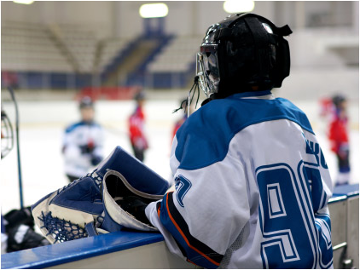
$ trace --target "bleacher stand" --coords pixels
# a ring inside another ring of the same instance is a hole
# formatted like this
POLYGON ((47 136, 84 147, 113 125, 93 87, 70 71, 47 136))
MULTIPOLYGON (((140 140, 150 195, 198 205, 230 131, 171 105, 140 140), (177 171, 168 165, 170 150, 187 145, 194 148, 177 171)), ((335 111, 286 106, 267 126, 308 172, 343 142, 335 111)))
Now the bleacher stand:
POLYGON ((189 79, 194 77, 195 70, 196 54, 198 51, 202 37, 198 36, 178 36, 172 39, 167 47, 163 49, 161 53, 155 57, 154 61, 151 62, 148 67, 148 72, 152 75, 152 79, 154 88, 158 88, 185 87, 189 83, 189 79))
POLYGON ((149 66, 149 70, 151 73, 172 72, 184 72, 188 71, 190 65, 195 62, 195 56, 198 50, 201 41, 201 37, 178 36, 171 40, 169 45, 165 48, 161 54, 157 57, 154 60, 149 66))
MULTIPOLYGON (((85 26, 58 24, 54 25, 36 24, 21 22, 4 21, 2 25, 2 72, 15 72, 19 82, 19 88, 32 89, 73 89, 91 86, 97 81, 99 87, 103 81, 103 75, 116 70, 128 60, 126 57, 130 55, 129 48, 137 48, 136 42, 145 42, 141 38, 133 39, 110 39, 100 40, 96 35, 94 30, 85 26), (97 80, 95 76, 100 76, 97 80)), ((194 74, 195 68, 195 56, 201 40, 200 36, 179 36, 169 39, 169 45, 162 40, 159 41, 158 49, 152 49, 149 54, 144 56, 144 61, 140 61, 127 75, 133 82, 128 85, 144 86, 150 75, 153 83, 150 87, 159 88, 185 87, 194 74)))
POLYGON ((74 58, 79 68, 79 72, 90 73, 92 72, 94 68, 96 52, 98 40, 94 32, 90 29, 77 26, 73 25, 58 25, 59 35, 62 41, 68 50, 74 58))
POLYGON ((2 25, 2 31, 1 48, 2 54, 1 58, 2 64, 2 70, 9 71, 46 72, 72 72, 73 70, 71 65, 64 56, 51 38, 51 37, 45 25, 16 22, 4 22, 2 25))
POLYGON ((123 39, 108 39, 103 41, 100 57, 99 56, 98 69, 101 73, 102 72, 106 69, 106 67, 110 65, 114 59, 115 58, 116 58, 127 45, 130 41, 131 40, 123 39))

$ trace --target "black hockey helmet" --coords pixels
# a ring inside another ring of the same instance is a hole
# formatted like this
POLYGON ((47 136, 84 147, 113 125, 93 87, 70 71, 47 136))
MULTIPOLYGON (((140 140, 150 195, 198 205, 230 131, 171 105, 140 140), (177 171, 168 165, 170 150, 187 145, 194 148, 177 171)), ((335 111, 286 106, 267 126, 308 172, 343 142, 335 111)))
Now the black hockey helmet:
POLYGON ((141 101, 146 99, 146 95, 144 91, 141 91, 137 92, 134 96, 134 100, 137 101, 141 101))
POLYGON ((290 55, 288 43, 283 37, 291 34, 292 32, 288 25, 279 28, 266 18, 252 13, 242 13, 238 14, 230 15, 223 20, 210 26, 207 31, 200 47, 200 51, 197 55, 197 74, 199 77, 200 86, 207 96, 215 94, 220 97, 224 97, 234 93, 241 92, 269 90, 275 87, 281 87, 283 79, 289 75, 290 67, 290 55))
POLYGON ((333 96, 332 101, 336 108, 339 108, 343 102, 347 101, 346 100, 345 96, 340 94, 336 94, 338 95, 333 96))
POLYGON ((92 99, 90 99, 92 98, 88 96, 84 96, 80 101, 79 106, 80 109, 87 108, 87 107, 92 108, 94 107, 94 103, 92 99))

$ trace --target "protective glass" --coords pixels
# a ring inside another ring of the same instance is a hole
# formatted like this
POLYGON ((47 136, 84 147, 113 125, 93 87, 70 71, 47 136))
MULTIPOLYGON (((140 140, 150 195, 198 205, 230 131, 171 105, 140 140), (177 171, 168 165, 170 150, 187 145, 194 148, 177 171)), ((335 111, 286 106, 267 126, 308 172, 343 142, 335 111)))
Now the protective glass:
POLYGON ((218 45, 211 45, 209 46, 201 46, 200 52, 197 55, 196 64, 197 62, 196 68, 196 72, 199 79, 199 83, 200 87, 208 98, 212 93, 217 93, 220 80, 220 73, 218 61, 218 51, 217 53, 218 45))

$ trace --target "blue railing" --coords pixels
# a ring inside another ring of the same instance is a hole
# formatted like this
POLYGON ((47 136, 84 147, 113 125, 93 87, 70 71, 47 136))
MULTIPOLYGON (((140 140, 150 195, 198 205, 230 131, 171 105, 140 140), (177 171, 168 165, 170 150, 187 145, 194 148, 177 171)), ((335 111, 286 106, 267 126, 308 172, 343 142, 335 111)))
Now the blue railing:
MULTIPOLYGON (((155 233, 127 231, 118 232, 80 239, 53 245, 45 246, 1 255, 1 268, 45 268, 62 264, 81 260, 112 253, 163 241, 163 236, 159 233, 155 233)), ((353 185, 339 186, 334 189, 334 194, 329 203, 329 207, 338 202, 359 196, 359 183, 353 185)), ((342 220, 338 222, 346 222, 346 220, 342 220)), ((119 268, 121 268, 121 262, 119 262, 119 268)), ((154 258, 155 261, 160 258, 154 258)))
MULTIPOLYGON (((24 71, 22 72, 14 72, 16 79, 12 82, 12 86, 17 88, 24 89, 77 89, 85 87, 92 84, 93 78, 92 74, 86 73, 79 74, 75 73, 51 72, 36 72, 30 71, 28 72, 24 71)), ((6 82, 2 81, 2 88, 7 87, 6 82)))

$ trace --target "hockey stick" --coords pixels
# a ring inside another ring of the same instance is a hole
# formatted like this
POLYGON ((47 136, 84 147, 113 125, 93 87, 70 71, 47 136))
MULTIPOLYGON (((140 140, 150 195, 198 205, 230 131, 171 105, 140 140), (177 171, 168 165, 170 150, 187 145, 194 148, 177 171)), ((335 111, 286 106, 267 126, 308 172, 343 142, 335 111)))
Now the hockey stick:
POLYGON ((7 87, 9 91, 15 106, 15 124, 17 152, 18 173, 19 187, 20 204, 20 208, 23 209, 24 208, 23 203, 23 193, 22 184, 21 165, 20 156, 19 137, 19 119, 18 106, 15 97, 13 89, 11 87, 7 87))

